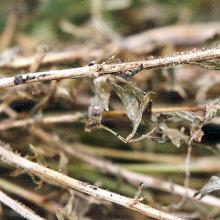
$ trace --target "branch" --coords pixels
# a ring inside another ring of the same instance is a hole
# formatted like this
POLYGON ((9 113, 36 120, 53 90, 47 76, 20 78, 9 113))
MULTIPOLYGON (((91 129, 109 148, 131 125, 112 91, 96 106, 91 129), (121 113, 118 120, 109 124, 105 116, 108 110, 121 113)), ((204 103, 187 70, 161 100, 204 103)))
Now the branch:
POLYGON ((11 198, 1 191, 0 192, 0 201, 7 206, 11 208, 22 216, 26 219, 33 220, 45 220, 45 219, 37 215, 30 209, 25 206, 19 202, 11 198))
MULTIPOLYGON (((183 196, 185 196, 185 187, 181 186, 181 185, 162 180, 158 178, 153 177, 149 175, 146 175, 130 171, 105 160, 101 159, 98 159, 89 155, 85 154, 85 152, 80 153, 80 148, 77 148, 77 150, 71 146, 64 145, 63 150, 70 155, 74 157, 76 157, 84 161, 97 168, 103 172, 111 174, 111 175, 120 176, 124 179, 130 183, 131 183, 136 186, 141 185, 139 184, 144 183, 146 187, 167 192, 178 195, 183 196)), ((217 198, 213 196, 207 196, 200 200, 199 202, 218 207, 220 207, 220 199, 217 198)), ((193 197, 196 192, 196 190, 189 188, 188 191, 189 198, 192 199, 197 200, 193 197)), ((80 144, 76 146, 80 147, 80 144)))
MULTIPOLYGON (((199 105, 195 106, 184 106, 166 107, 152 107, 152 112, 155 113, 166 113, 175 112, 190 111, 194 112, 201 111, 205 111, 206 107, 206 105, 199 105)), ((113 111, 109 111, 103 112, 103 117, 106 118, 120 118, 124 116, 126 116, 126 112, 122 110, 115 110, 113 111)), ((220 105, 218 104, 216 104, 215 106, 219 111, 220 109, 220 105)))
POLYGON ((6 149, 2 146, 0 146, 0 159, 6 163, 24 169, 24 170, 42 178, 50 182, 55 184, 82 192, 88 194, 97 198, 100 198, 120 205, 125 207, 136 211, 150 217, 158 219, 171 220, 179 220, 183 219, 175 216, 155 209, 143 204, 139 202, 138 203, 134 203, 132 198, 128 198, 112 192, 104 190, 95 186, 91 185, 75 179, 67 176, 63 174, 50 169, 21 157, 21 156, 14 154, 13 152, 6 149))
POLYGON ((168 56, 148 60, 132 62, 105 64, 98 64, 90 65, 82 67, 60 70, 52 70, 40 72, 30 73, 18 75, 14 77, 8 77, 0 79, 0 88, 10 87, 27 83, 30 83, 42 81, 57 80, 69 78, 76 79, 74 78, 90 77, 92 78, 107 74, 116 75, 132 76, 133 71, 141 69, 149 70, 150 69, 156 69, 164 67, 172 67, 183 64, 188 64, 192 62, 201 62, 213 60, 220 59, 220 47, 216 47, 218 48, 213 48, 194 51, 196 50, 187 51, 183 53, 170 55, 168 56))
POLYGON ((16 13, 16 11, 12 11, 9 15, 7 20, 5 29, 0 38, 0 51, 2 51, 9 46, 11 42, 13 39, 15 32, 18 21, 18 17, 16 13))
MULTIPOLYGON (((46 53, 45 57, 42 60, 40 65, 64 64, 71 63, 78 60, 83 60, 85 59, 86 61, 92 58, 96 59, 100 58, 103 54, 103 50, 101 49, 93 49, 80 45, 83 46, 79 49, 75 48, 76 49, 66 51, 58 52, 54 52, 46 53)), ((0 66, 2 68, 17 69, 26 68, 32 65, 35 59, 35 58, 34 54, 33 56, 25 57, 17 57, 9 63, 6 63, 0 66)))
MULTIPOLYGON (((138 186, 142 183, 144 183, 146 187, 152 188, 154 189, 163 191, 182 196, 185 196, 185 187, 178 184, 167 182, 169 181, 164 181, 158 178, 153 177, 149 175, 145 175, 130 171, 114 164, 106 160, 97 158, 89 154, 85 153, 85 151, 80 151, 81 146, 87 146, 82 144, 70 145, 66 144, 60 140, 58 136, 53 134, 53 136, 48 134, 48 133, 41 129, 34 128, 31 132, 43 140, 48 143, 52 143, 56 147, 61 150, 63 150, 66 154, 79 159, 89 164, 98 169, 102 172, 108 173, 117 177, 120 176, 127 181, 133 185, 138 186)), ((217 206, 215 207, 220 207, 220 199, 213 196, 207 196, 203 198, 203 199, 199 201, 208 205, 217 206)), ((193 189, 188 189, 189 194, 188 194, 190 198, 195 200, 194 195, 197 191, 193 189)))
MULTIPOLYGON (((1 121, 0 124, 0 131, 10 129, 12 128, 23 127, 34 124, 38 123, 39 124, 43 124, 64 123, 71 123, 76 122, 87 117, 86 114, 80 113, 81 112, 77 112, 75 113, 67 113, 63 114, 45 115, 41 118, 40 119, 28 118, 20 120, 16 120, 6 119, 1 121)), ((152 110, 153 113, 164 113, 171 112, 190 111, 194 111, 192 112, 201 111, 205 111, 205 105, 200 105, 202 106, 187 106, 167 107, 153 107, 152 110)), ((117 118, 126 117, 126 112, 124 111, 114 110, 116 111, 108 111, 103 113, 103 118, 107 119, 111 118, 117 118)), ((213 118, 211 122, 216 124, 220 123, 220 119, 218 118, 213 118)), ((218 110, 220 110, 220 105, 215 105, 218 110)))
POLYGON ((63 123, 71 123, 79 121, 81 119, 85 118, 86 116, 85 114, 77 112, 78 113, 61 114, 57 114, 44 116, 41 118, 40 119, 28 118, 20 120, 13 120, 9 119, 3 120, 0 124, 0 131, 10 129, 10 128, 25 127, 34 124, 38 123, 39 124, 44 124, 63 123))
POLYGON ((156 28, 139 33, 130 36, 124 39, 124 44, 129 48, 135 50, 139 50, 143 51, 150 43, 170 44, 176 46, 191 46, 200 44, 208 40, 213 38, 220 33, 220 22, 206 22, 208 23, 187 24, 179 25, 181 24, 164 26, 159 28, 156 28))
MULTIPOLYGON (((135 185, 139 185, 141 182, 145 182, 146 186, 151 188, 168 192, 178 195, 183 196, 185 195, 185 189, 183 186, 176 184, 172 184, 168 182, 158 179, 148 175, 139 174, 122 168, 107 161, 96 158, 91 154, 87 155, 83 149, 90 147, 86 145, 78 144, 74 147, 63 143, 59 143, 56 138, 55 145, 56 146, 63 150, 68 154, 81 160, 84 161, 101 170, 117 176, 120 175, 129 182, 135 185)), ((66 115, 47 116, 43 117, 42 121, 44 124, 51 123, 68 122, 72 122, 77 118, 77 114, 70 114, 66 115)), ((4 130, 15 127, 25 126, 36 122, 32 119, 27 119, 23 120, 19 120, 13 121, 7 125, 7 122, 0 124, 0 130, 4 130)), ((200 201, 206 204, 215 206, 220 207, 220 200, 212 196, 206 196, 200 201)), ((33 132, 39 136, 37 137, 43 137, 38 133, 43 130, 35 128, 33 132)), ((192 197, 196 191, 193 189, 189 189, 190 197, 192 197)), ((53 141, 51 137, 48 137, 45 141, 49 143, 53 141)), ((48 135, 42 135, 45 137, 48 135)))
MULTIPOLYGON (((0 178, 0 188, 5 191, 9 192, 10 194, 14 194, 17 196, 24 198, 25 200, 30 201, 40 207, 49 211, 54 214, 56 214, 57 210, 62 210, 62 207, 57 204, 58 203, 48 201, 45 197, 36 193, 11 182, 7 180, 0 178)), ((66 214, 64 211, 63 214, 66 214)))
MULTIPOLYGON (((167 26, 160 28, 156 28, 125 37, 121 40, 124 42, 118 42, 123 45, 123 48, 118 48, 119 50, 124 48, 132 51, 133 52, 140 51, 145 53, 148 52, 149 48, 153 48, 157 45, 166 44, 171 44, 175 46, 192 46, 198 45, 212 38, 220 32, 220 28, 219 22, 210 22, 202 23, 182 25, 173 25, 167 26)), ((75 48, 71 50, 60 52, 53 52, 47 53, 40 64, 40 65, 44 65, 65 64, 80 60, 87 62, 92 59, 96 60, 100 58, 109 49, 107 48, 112 48, 112 45, 108 45, 104 48, 96 49, 91 48, 88 46, 80 45, 80 50, 79 48, 75 48)), ((11 68, 16 69, 23 68, 27 68, 33 64, 35 56, 34 55, 29 57, 19 56, 14 58, 11 62, 0 65, 1 68, 11 68)))

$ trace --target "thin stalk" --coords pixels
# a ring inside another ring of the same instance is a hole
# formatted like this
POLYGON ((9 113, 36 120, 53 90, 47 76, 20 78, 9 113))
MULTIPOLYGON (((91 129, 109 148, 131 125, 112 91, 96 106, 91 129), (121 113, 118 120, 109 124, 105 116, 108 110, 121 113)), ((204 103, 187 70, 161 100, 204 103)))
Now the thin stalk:
POLYGON ((0 192, 0 201, 4 204, 12 209, 16 212, 18 213, 26 219, 31 220, 45 220, 45 219, 37 215, 30 209, 25 206, 19 202, 11 198, 1 191, 0 192))
POLYGON ((21 187, 16 184, 13 183, 4 179, 0 178, 0 187, 1 189, 10 193, 12 193, 29 201, 32 202, 38 206, 47 210, 53 213, 55 215, 58 209, 61 210, 61 206, 60 206, 56 203, 47 201, 44 197, 44 196, 38 194, 27 189, 21 187))
POLYGON ((43 81, 57 80, 71 78, 73 79, 78 78, 86 77, 95 78, 99 76, 108 74, 113 75, 131 76, 139 70, 142 69, 148 70, 151 69, 165 68, 172 67, 183 64, 188 64, 197 62, 201 62, 213 60, 220 59, 220 47, 201 50, 193 50, 184 52, 177 54, 169 55, 164 57, 146 60, 141 61, 118 63, 104 64, 99 64, 89 65, 82 67, 68 69, 58 70, 51 70, 47 71, 30 73, 22 74, 12 77, 0 78, 0 88, 3 88, 15 86, 23 84, 36 82, 43 81))
MULTIPOLYGON (((118 50, 129 49, 129 52, 142 52, 145 54, 150 51, 158 45, 170 44, 176 46, 193 46, 198 45, 213 37, 219 33, 220 26, 219 22, 205 22, 207 23, 202 23, 182 25, 173 25, 167 26, 160 28, 156 28, 152 29, 122 38, 119 42, 119 46, 118 50), (121 49, 120 44, 122 47, 121 49)), ((65 51, 50 52, 45 54, 45 56, 39 65, 50 65, 65 64, 72 63, 79 60, 86 61, 92 59, 97 60, 104 56, 110 47, 111 49, 115 46, 111 44, 101 48, 95 49, 90 47, 83 44, 78 47, 65 51)), ((33 64, 36 55, 26 57, 24 56, 18 56, 14 58, 11 62, 0 65, 1 68, 11 68, 16 69, 23 68, 27 68, 33 64)))
POLYGON ((2 146, 0 146, 0 159, 6 163, 23 169, 27 172, 29 172, 44 179, 48 181, 52 184, 57 184, 63 187, 65 187, 79 191, 101 199, 107 200, 125 207, 136 211, 150 217, 158 219, 177 220, 183 219, 172 215, 155 209, 143 204, 139 202, 134 203, 134 199, 123 196, 97 187, 83 182, 60 173, 45 167, 37 163, 32 162, 6 149, 2 146))
MULTIPOLYGON (((22 127, 38 123, 44 124, 63 123, 71 123, 79 121, 86 118, 86 114, 85 113, 75 112, 76 113, 55 114, 46 114, 39 119, 30 118, 26 118, 21 120, 17 120, 7 119, 1 121, 0 126, 0 130, 5 130, 13 128, 22 127)), ((178 106, 176 107, 153 107, 152 110, 153 113, 161 113, 171 112, 192 111, 205 111, 205 106, 178 106)), ((126 117, 126 112, 122 111, 109 111, 103 113, 103 118, 108 119, 126 117)), ((220 124, 220 118, 216 117, 211 120, 212 123, 220 124)), ((220 109, 220 105, 215 105, 215 106, 219 111, 220 109)))
MULTIPOLYGON (((44 130, 35 128, 30 131, 34 134, 46 142, 50 144, 52 143, 54 146, 71 156, 79 159, 99 169, 103 172, 108 173, 112 175, 121 177, 133 185, 138 186, 143 182, 147 188, 148 187, 182 196, 185 196, 185 189, 183 186, 156 178, 149 175, 145 175, 130 171, 114 164, 108 161, 103 159, 97 158, 89 154, 80 151, 80 146, 74 145, 75 146, 66 144, 60 140, 58 136, 50 135, 46 132, 44 130)), ((207 195, 207 196, 198 201, 206 204, 215 206, 220 207, 220 199, 216 198, 217 197, 207 195)), ((191 198, 195 200, 194 195, 197 191, 193 189, 189 189, 189 194, 191 198)))

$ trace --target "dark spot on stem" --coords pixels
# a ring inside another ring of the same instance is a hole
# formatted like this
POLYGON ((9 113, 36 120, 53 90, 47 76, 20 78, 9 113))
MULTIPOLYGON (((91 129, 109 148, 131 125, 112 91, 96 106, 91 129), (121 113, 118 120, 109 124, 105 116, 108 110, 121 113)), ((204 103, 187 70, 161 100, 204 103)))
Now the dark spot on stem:
POLYGON ((28 75, 26 77, 21 75, 20 73, 19 75, 15 76, 14 80, 14 84, 16 85, 26 83, 28 81, 32 80, 36 78, 36 76, 32 76, 28 75))
POLYGON ((48 75, 46 74, 41 74, 39 77, 45 78, 44 77, 48 75))
POLYGON ((18 74, 20 75, 18 75, 14 77, 14 81, 13 81, 15 85, 17 85, 25 83, 26 81, 27 80, 23 79, 22 75, 18 74))
POLYGON ((32 80, 36 78, 36 76, 32 76, 28 75, 26 77, 26 81, 28 81, 32 80))
POLYGON ((97 190, 99 188, 95 186, 93 186, 91 184, 90 188, 94 190, 97 190))
POLYGON ((91 61, 88 65, 89 66, 94 66, 95 65, 95 61, 91 61))

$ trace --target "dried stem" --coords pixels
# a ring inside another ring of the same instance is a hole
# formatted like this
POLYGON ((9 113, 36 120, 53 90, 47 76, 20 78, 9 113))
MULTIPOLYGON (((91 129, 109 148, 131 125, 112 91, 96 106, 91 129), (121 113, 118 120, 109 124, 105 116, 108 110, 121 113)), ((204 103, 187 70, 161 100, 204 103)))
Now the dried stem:
MULTIPOLYGON (((111 163, 105 160, 95 158, 80 152, 78 148, 78 150, 74 152, 75 149, 71 146, 66 146, 65 144, 64 149, 64 151, 68 153, 70 155, 78 158, 86 162, 99 169, 103 172, 106 172, 112 175, 119 176, 123 177, 122 178, 136 186, 141 185, 139 184, 143 182, 145 186, 146 187, 167 192, 178 195, 183 196, 185 196, 185 191, 186 193, 185 187, 178 184, 172 183, 153 177, 149 175, 140 174, 135 172, 133 172, 111 163)), ((201 202, 206 204, 215 206, 220 207, 220 201, 219 199, 212 196, 205 196, 201 201, 201 202)), ((195 194, 196 190, 189 188, 188 190, 188 194, 190 198, 194 199, 193 196, 195 194)))
POLYGON ((9 14, 5 29, 0 39, 0 51, 2 51, 9 46, 14 36, 15 32, 18 19, 15 11, 13 11, 9 14))
POLYGON ((27 200, 32 202, 38 206, 51 212, 55 215, 58 209, 60 210, 63 208, 57 204, 58 203, 47 201, 47 199, 45 197, 27 189, 21 187, 16 184, 13 183, 4 179, 0 178, 0 188, 7 192, 12 193, 27 200))
MULTIPOLYGON (((59 114, 49 115, 45 115, 39 119, 32 118, 28 118, 20 120, 4 119, 6 120, 1 121, 0 126, 0 130, 6 130, 11 128, 22 127, 23 127, 37 123, 43 124, 64 123, 71 123, 79 121, 80 119, 84 119, 86 118, 86 114, 78 112, 74 113, 59 114)), ((205 111, 205 105, 200 105, 202 106, 187 106, 167 107, 153 107, 152 110, 153 113, 162 113, 171 112, 190 111, 194 111, 192 112, 201 111, 205 111)), ((120 118, 127 115, 125 111, 109 111, 103 113, 103 118, 107 119, 110 118, 120 118)), ((217 117, 213 119, 212 118, 212 123, 220 123, 219 118, 217 117)), ((215 105, 218 110, 220 110, 220 105, 218 104, 219 105, 215 105)))
MULTIPOLYGON (((35 128, 32 129, 32 133, 39 137, 48 143, 52 143, 53 145, 67 153, 67 154, 79 159, 97 168, 101 171, 112 175, 119 176, 135 186, 139 186, 143 182, 146 187, 149 187, 154 189, 163 191, 182 196, 185 196, 185 187, 183 186, 156 178, 149 175, 145 175, 130 171, 114 164, 106 160, 97 158, 89 154, 80 151, 81 144, 77 144, 73 147, 72 145, 68 145, 61 141, 58 136, 54 136, 50 135, 42 129, 35 128)), ((212 196, 207 195, 207 196, 198 201, 206 204, 215 206, 220 207, 220 199, 212 196)), ((196 199, 193 197, 197 190, 192 189, 188 189, 189 194, 189 198, 196 199)))
POLYGON ((29 118, 21 120, 5 120, 0 123, 0 130, 6 130, 10 128, 23 127, 34 124, 38 123, 43 124, 62 123, 72 123, 78 121, 83 118, 85 118, 85 114, 81 113, 74 113, 72 114, 61 114, 51 115, 45 116, 39 119, 29 118))
POLYGON ((118 159, 122 159, 138 161, 148 161, 164 163, 175 164, 184 162, 184 161, 183 157, 178 155, 162 154, 154 153, 150 152, 123 150, 108 148, 101 146, 100 147, 94 146, 89 146, 82 144, 77 144, 77 146, 80 146, 80 151, 84 152, 88 154, 88 153, 94 156, 105 157, 118 159))
MULTIPOLYGON (((142 32, 123 38, 121 43, 125 49, 128 48, 129 50, 141 52, 139 51, 146 52, 150 49, 155 47, 155 44, 171 44, 175 46, 184 45, 182 46, 188 45, 192 46, 194 45, 198 45, 209 39, 213 38, 217 34, 220 32, 219 27, 219 22, 202 23, 182 25, 173 25, 154 29, 142 32)), ((72 50, 65 51, 61 52, 51 52, 46 54, 41 63, 41 65, 49 65, 66 63, 70 63, 78 60, 82 60, 87 61, 93 59, 98 60, 104 53, 107 48, 101 49, 103 48, 97 49, 89 48, 89 46, 80 45, 80 47, 72 50)), ((20 68, 26 68, 33 64, 35 57, 34 55, 27 57, 17 57, 9 63, 3 65, 0 67, 13 68, 17 69, 20 68)), ((112 48, 111 44, 106 47, 112 48)))
MULTIPOLYGON (((194 112, 201 111, 205 111, 206 107, 206 105, 198 105, 194 106, 183 106, 165 107, 152 107, 152 112, 155 113, 164 113, 175 112, 190 111, 194 112)), ((116 111, 112 111, 104 112, 103 115, 104 118, 119 118, 123 116, 126 116, 126 112, 121 110, 114 110, 116 111)), ((220 105, 218 104, 216 104, 215 106, 219 111, 220 109, 220 105)))
MULTIPOLYGON (((92 49, 88 47, 83 46, 79 49, 75 49, 61 52, 52 52, 46 53, 44 58, 42 59, 41 64, 48 65, 56 64, 69 63, 85 58, 85 56, 88 56, 86 60, 90 58, 98 59, 103 54, 103 50, 99 49, 92 49)), ((35 55, 27 57, 18 57, 9 63, 3 65, 2 67, 13 69, 27 68, 28 67, 32 65, 35 60, 35 55)))
POLYGON ((0 156, 1 160, 8 164, 16 166, 25 170, 48 181, 53 184, 57 184, 63 187, 65 187, 79 191, 93 196, 99 198, 110 201, 136 211, 145 215, 158 219, 176 220, 181 219, 170 214, 163 212, 157 210, 150 207, 139 202, 134 204, 133 199, 122 196, 118 194, 107 191, 92 185, 88 184, 67 176, 63 174, 50 169, 21 157, 6 149, 2 146, 0 146, 0 156))
POLYGON ((0 88, 10 87, 27 83, 31 83, 41 81, 58 80, 68 78, 73 78, 89 77, 93 78, 101 75, 110 74, 114 75, 116 74, 123 75, 127 76, 127 74, 131 74, 134 70, 140 69, 141 66, 144 70, 155 69, 165 67, 171 67, 183 64, 188 64, 192 62, 201 62, 213 60, 220 59, 220 47, 216 47, 218 48, 213 48, 194 51, 196 50, 188 51, 183 53, 171 55, 159 58, 141 61, 120 63, 116 64, 115 63, 109 64, 95 64, 91 66, 87 66, 75 68, 60 70, 52 70, 41 72, 30 73, 19 75, 12 77, 0 78, 0 88))
POLYGON ((176 46, 188 46, 197 45, 209 39, 213 38, 216 34, 220 33, 220 26, 219 22, 212 22, 210 23, 185 24, 181 25, 180 24, 161 27, 135 34, 124 39, 124 43, 126 44, 128 48, 140 50, 144 51, 143 50, 147 44, 155 42, 157 43, 170 44, 176 46))
POLYGON ((0 192, 0 201, 7 206, 11 208, 22 216, 26 219, 33 220, 45 220, 45 219, 37 215, 30 209, 25 206, 19 202, 11 198, 1 191, 0 192))
POLYGON ((192 145, 190 142, 188 146, 187 155, 185 161, 185 181, 184 185, 186 188, 186 195, 188 198, 188 190, 190 182, 190 173, 191 175, 190 170, 191 157, 192 151, 192 145))

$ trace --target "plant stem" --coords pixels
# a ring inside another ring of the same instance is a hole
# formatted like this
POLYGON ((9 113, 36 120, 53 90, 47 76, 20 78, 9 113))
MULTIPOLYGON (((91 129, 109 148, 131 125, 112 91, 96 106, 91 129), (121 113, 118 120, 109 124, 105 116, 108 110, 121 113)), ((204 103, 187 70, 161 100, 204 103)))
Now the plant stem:
POLYGON ((13 183, 4 179, 0 178, 0 188, 7 192, 12 193, 27 200, 32 202, 38 206, 43 208, 53 213, 55 215, 58 209, 61 210, 62 207, 57 204, 58 203, 47 201, 45 198, 45 197, 27 189, 21 187, 16 184, 13 183))
POLYGON ((6 163, 23 169, 50 182, 51 183, 58 184, 63 187, 65 187, 79 191, 93 196, 97 198, 103 199, 121 205, 125 207, 136 211, 143 214, 157 219, 174 220, 181 220, 181 218, 175 216, 155 209, 141 203, 140 202, 134 203, 133 199, 108 191, 102 189, 92 185, 83 182, 67 176, 63 174, 50 169, 36 163, 30 161, 6 149, 2 146, 0 146, 0 159, 6 163))
POLYGON ((193 62, 201 62, 213 60, 220 59, 220 47, 201 50, 193 50, 184 52, 177 54, 169 55, 164 57, 146 60, 140 61, 119 63, 105 64, 95 64, 91 66, 87 66, 75 68, 59 70, 51 70, 47 71, 22 74, 12 77, 0 78, 0 88, 3 88, 15 86, 23 84, 36 82, 43 81, 57 80, 69 78, 75 79, 76 78, 88 77, 95 78, 99 76, 108 74, 112 75, 119 74, 123 76, 129 73, 131 74, 134 70, 143 69, 147 70, 152 69, 156 69, 164 67, 172 67, 183 64, 189 64, 193 62))
MULTIPOLYGON (((0 130, 6 130, 12 128, 23 127, 37 123, 45 124, 62 123, 71 123, 79 121, 81 119, 85 119, 86 115, 86 114, 78 112, 74 112, 76 113, 55 114, 51 114, 45 115, 38 121, 33 118, 28 118, 20 120, 11 120, 6 119, 0 122, 0 130)), ((162 113, 170 112, 191 111, 195 111, 193 112, 200 111, 205 111, 206 107, 201 105, 202 106, 186 106, 166 107, 153 107, 152 110, 153 113, 162 113)), ((110 118, 120 118, 127 115, 125 111, 108 111, 103 113, 103 118, 107 119, 110 118)), ((218 124, 220 123, 220 119, 218 117, 214 117, 211 122, 214 123, 218 124)), ((218 104, 219 105, 215 105, 218 110, 220 110, 220 105, 218 104)))
POLYGON ((45 219, 37 215, 30 209, 25 206, 19 202, 11 198, 1 191, 0 192, 0 201, 7 206, 11 208, 25 218, 31 220, 45 220, 45 219))
POLYGON ((3 120, 0 124, 0 130, 6 130, 10 128, 24 127, 30 125, 38 123, 44 124, 63 123, 71 123, 76 122, 83 118, 85 118, 85 114, 77 112, 76 113, 64 114, 60 114, 48 115, 43 117, 38 120, 37 120, 33 118, 28 118, 21 120, 3 120))
MULTIPOLYGON (((130 171, 114 164, 106 160, 98 158, 80 151, 80 146, 76 145, 70 145, 66 144, 60 140, 58 136, 52 135, 54 136, 50 135, 42 129, 36 128, 31 130, 31 132, 46 142, 55 146, 59 149, 63 150, 67 154, 86 162, 92 166, 97 168, 103 172, 108 173, 112 175, 121 177, 133 185, 138 186, 144 182, 145 186, 148 187, 182 196, 185 196, 185 189, 183 186, 156 178, 149 175, 145 175, 130 171)), ((207 196, 203 198, 199 201, 209 205, 220 207, 220 201, 217 197, 207 195, 207 196)), ((189 189, 189 195, 192 199, 196 199, 193 197, 196 192, 197 191, 193 189, 189 189)))
MULTIPOLYGON (((207 23, 202 23, 182 25, 172 25, 160 28, 156 28, 141 32, 127 37, 123 37, 121 42, 119 42, 119 48, 115 48, 114 54, 121 50, 126 49, 133 53, 143 53, 145 54, 151 52, 152 48, 158 45, 170 44, 176 46, 189 46, 198 45, 209 39, 210 39, 216 35, 220 32, 219 27, 219 22, 205 22, 207 23), (120 49, 120 45, 122 46, 120 49)), ((50 65, 65 64, 72 63, 76 61, 81 60, 86 62, 92 58, 95 60, 99 60, 102 57, 107 55, 105 51, 109 51, 108 47, 109 48, 115 47, 116 45, 109 44, 104 48, 92 48, 88 45, 83 44, 73 49, 65 51, 50 52, 45 54, 45 56, 39 65, 50 65)), ((33 64, 35 57, 34 55, 28 57, 22 56, 15 57, 11 62, 0 65, 1 68, 8 68, 12 69, 27 68, 33 64)))

